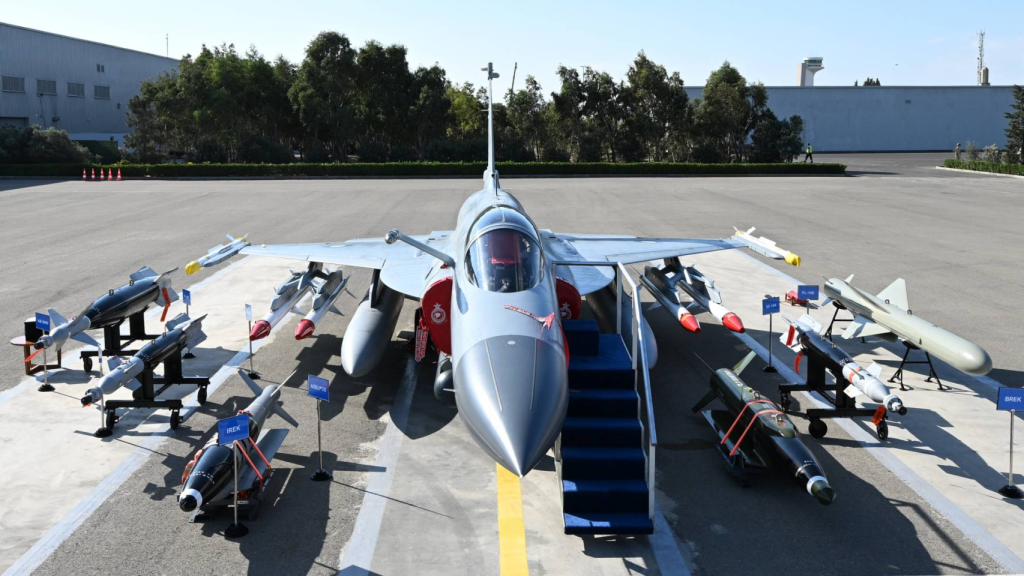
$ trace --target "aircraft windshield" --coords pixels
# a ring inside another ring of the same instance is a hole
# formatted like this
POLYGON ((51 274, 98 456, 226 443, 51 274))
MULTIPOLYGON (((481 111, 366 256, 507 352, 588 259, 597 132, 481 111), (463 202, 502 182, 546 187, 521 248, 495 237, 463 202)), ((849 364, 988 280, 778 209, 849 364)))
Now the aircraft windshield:
POLYGON ((513 229, 503 228, 485 232, 471 244, 467 257, 467 272, 469 280, 479 287, 492 292, 515 292, 530 289, 539 283, 541 277, 542 259, 539 247, 533 239, 525 234, 513 229))

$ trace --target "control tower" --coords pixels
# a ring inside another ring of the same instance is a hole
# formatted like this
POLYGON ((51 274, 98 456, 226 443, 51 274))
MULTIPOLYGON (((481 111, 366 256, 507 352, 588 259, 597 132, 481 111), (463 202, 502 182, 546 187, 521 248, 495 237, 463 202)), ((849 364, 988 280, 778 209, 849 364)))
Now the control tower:
POLYGON ((799 66, 797 85, 803 87, 810 87, 814 85, 814 74, 824 69, 822 57, 806 57, 799 66))

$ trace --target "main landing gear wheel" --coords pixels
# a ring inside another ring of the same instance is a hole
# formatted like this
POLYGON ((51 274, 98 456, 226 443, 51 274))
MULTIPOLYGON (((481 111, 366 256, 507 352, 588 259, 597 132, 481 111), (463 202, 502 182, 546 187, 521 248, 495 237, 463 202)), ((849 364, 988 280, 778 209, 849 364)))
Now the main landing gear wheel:
POLYGON ((180 414, 178 410, 172 410, 170 417, 170 428, 173 430, 177 430, 181 421, 180 414))
POLYGON ((780 406, 784 412, 788 412, 790 408, 792 401, 789 393, 785 392, 780 392, 780 406))
POLYGON ((207 400, 207 389, 205 385, 199 388, 197 395, 197 400, 200 405, 204 405, 207 400))
POLYGON ((811 420, 808 431, 813 438, 819 439, 825 436, 827 432, 827 426, 821 419, 815 419, 811 420))
POLYGON ((83 360, 83 367, 85 372, 91 372, 93 363, 91 358, 89 357, 84 357, 83 360))
POLYGON ((876 427, 876 432, 879 439, 885 441, 888 437, 888 426, 886 420, 882 419, 876 427))

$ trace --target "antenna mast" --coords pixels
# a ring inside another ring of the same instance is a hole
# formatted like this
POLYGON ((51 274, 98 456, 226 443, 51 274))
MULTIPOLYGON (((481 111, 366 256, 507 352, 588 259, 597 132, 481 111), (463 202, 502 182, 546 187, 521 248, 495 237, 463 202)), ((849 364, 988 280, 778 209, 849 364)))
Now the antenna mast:
POLYGON ((981 30, 978 34, 978 48, 979 52, 977 60, 977 85, 980 86, 984 85, 983 73, 984 65, 984 42, 985 32, 981 30))

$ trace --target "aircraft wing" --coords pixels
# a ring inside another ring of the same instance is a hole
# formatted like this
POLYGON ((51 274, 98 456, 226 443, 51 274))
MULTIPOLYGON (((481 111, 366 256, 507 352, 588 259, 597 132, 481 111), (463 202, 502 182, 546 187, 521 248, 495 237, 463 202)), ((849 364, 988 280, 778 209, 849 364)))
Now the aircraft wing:
MULTIPOLYGON (((366 268, 382 270, 382 280, 392 289, 417 298, 422 295, 427 277, 437 260, 414 247, 404 243, 386 244, 382 237, 353 239, 344 242, 328 243, 265 245, 251 245, 241 249, 240 254, 289 259, 343 266, 366 268)), ((446 243, 451 231, 435 231, 428 235, 413 236, 413 238, 429 245, 441 247, 446 243)))
POLYGON ((631 236, 590 235, 577 234, 567 235, 557 234, 553 239, 559 243, 568 259, 595 260, 604 260, 626 264, 669 258, 722 250, 749 247, 749 245, 738 238, 717 239, 646 238, 631 236))

